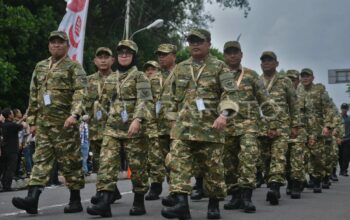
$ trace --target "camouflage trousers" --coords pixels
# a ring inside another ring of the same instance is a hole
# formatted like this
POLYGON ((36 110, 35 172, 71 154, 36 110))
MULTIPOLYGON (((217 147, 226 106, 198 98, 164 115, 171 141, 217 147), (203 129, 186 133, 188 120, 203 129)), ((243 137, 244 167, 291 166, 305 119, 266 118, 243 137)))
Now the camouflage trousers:
POLYGON ((325 173, 325 162, 322 158, 325 150, 325 146, 323 140, 323 138, 318 138, 315 144, 313 145, 307 145, 307 151, 308 149, 307 156, 308 154, 307 161, 306 160, 308 169, 307 170, 309 174, 318 179, 324 177, 325 173))
POLYGON ((166 165, 171 169, 170 176, 171 182, 169 188, 170 192, 190 194, 192 190, 191 183, 191 177, 193 173, 193 166, 195 157, 203 170, 204 178, 204 189, 210 197, 222 198, 226 196, 226 187, 224 181, 224 170, 222 158, 224 146, 220 143, 180 140, 173 140, 170 150, 166 158, 166 165))
POLYGON ((285 171, 286 159, 285 155, 288 148, 288 135, 282 135, 272 139, 265 137, 260 139, 260 156, 261 156, 265 166, 264 168, 266 173, 265 177, 267 180, 268 184, 272 182, 280 183, 281 185, 285 185, 285 171))
POLYGON ((224 154, 223 160, 225 169, 225 181, 229 194, 236 190, 240 188, 245 188, 254 189, 256 186, 256 165, 259 154, 257 139, 256 134, 252 133, 248 133, 238 136, 230 136, 226 137, 225 141, 224 154))
POLYGON ((102 143, 102 139, 99 139, 95 140, 90 140, 90 147, 91 151, 93 154, 92 160, 93 166, 93 172, 98 171, 99 167, 99 160, 101 148, 102 143))
POLYGON ((305 170, 304 157, 305 149, 306 147, 304 142, 291 142, 293 143, 288 143, 288 149, 286 155, 287 162, 286 167, 286 178, 289 180, 294 180, 302 182, 305 181, 305 170))
POLYGON ((32 173, 28 185, 31 186, 44 186, 48 183, 52 170, 55 159, 59 166, 59 170, 65 178, 67 187, 73 190, 78 190, 83 188, 85 183, 82 167, 82 157, 80 147, 79 132, 77 127, 71 128, 65 128, 61 125, 59 126, 38 126, 36 132, 36 143, 34 157, 33 156, 34 165, 32 169, 32 173))
POLYGON ((333 139, 329 139, 324 141, 324 151, 322 159, 324 161, 325 169, 325 176, 329 176, 332 174, 333 168, 335 168, 337 164, 338 158, 338 148, 334 140, 333 139))
POLYGON ((97 191, 114 191, 118 180, 118 175, 120 168, 120 148, 124 145, 127 160, 128 160, 131 171, 131 180, 133 187, 133 191, 141 194, 145 194, 148 190, 147 160, 147 145, 144 138, 120 139, 114 137, 108 136, 104 136, 101 149, 100 158, 100 165, 99 170, 97 176, 97 181, 96 185, 97 191))
POLYGON ((148 167, 149 177, 150 183, 155 183, 153 182, 161 183, 164 181, 164 177, 166 176, 169 183, 169 170, 166 168, 165 163, 165 158, 168 153, 169 154, 171 141, 170 136, 162 135, 162 136, 150 138, 149 139, 148 144, 149 142, 148 155, 148 167))

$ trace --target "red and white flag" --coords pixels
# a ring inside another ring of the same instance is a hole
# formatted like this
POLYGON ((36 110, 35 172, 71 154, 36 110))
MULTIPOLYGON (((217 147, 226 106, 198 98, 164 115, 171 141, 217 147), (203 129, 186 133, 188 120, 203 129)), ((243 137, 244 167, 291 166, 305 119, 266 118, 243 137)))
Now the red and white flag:
POLYGON ((65 31, 69 38, 70 47, 68 53, 69 57, 73 60, 78 62, 82 65, 83 59, 84 41, 85 35, 85 31, 89 1, 90 0, 66 0, 67 4, 66 13, 61 22, 59 26, 58 30, 65 31))

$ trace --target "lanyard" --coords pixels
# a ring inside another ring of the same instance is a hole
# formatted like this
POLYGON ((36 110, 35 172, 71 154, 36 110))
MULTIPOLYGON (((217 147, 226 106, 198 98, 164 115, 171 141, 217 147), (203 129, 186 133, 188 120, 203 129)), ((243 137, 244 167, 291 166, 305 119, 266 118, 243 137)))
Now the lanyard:
POLYGON ((119 83, 119 79, 120 73, 118 70, 117 75, 117 86, 116 84, 117 88, 117 95, 119 100, 121 100, 121 88, 125 83, 132 75, 132 72, 128 73, 128 74, 125 79, 121 82, 121 84, 119 83))
POLYGON ((263 76, 264 85, 267 91, 270 92, 271 89, 274 81, 276 77, 276 73, 270 81, 268 86, 266 88, 267 83, 266 79, 265 79, 263 75, 262 78, 263 76))
POLYGON ((63 57, 55 63, 53 65, 52 62, 52 56, 51 59, 49 61, 49 70, 45 78, 44 84, 47 91, 47 84, 48 80, 50 77, 53 71, 66 57, 65 55, 64 57, 63 57))
POLYGON ((199 70, 198 73, 197 77, 195 79, 194 72, 192 64, 190 67, 192 78, 195 84, 195 85, 197 89, 198 84, 197 86, 197 83, 206 65, 205 63, 199 70))
POLYGON ((241 73, 237 82, 237 87, 238 89, 240 85, 244 75, 244 69, 242 66, 241 71, 241 73))
POLYGON ((103 80, 103 84, 101 89, 101 80, 98 80, 97 88, 98 92, 98 100, 100 100, 101 99, 103 90, 104 90, 106 79, 110 74, 114 74, 113 73, 112 71, 109 75, 105 76, 101 75, 103 74, 98 73, 100 78, 103 80))
POLYGON ((165 80, 163 86, 162 85, 161 95, 164 91, 164 86, 168 84, 169 80, 170 81, 174 74, 174 71, 176 67, 176 64, 173 69, 172 69, 170 73, 165 80))

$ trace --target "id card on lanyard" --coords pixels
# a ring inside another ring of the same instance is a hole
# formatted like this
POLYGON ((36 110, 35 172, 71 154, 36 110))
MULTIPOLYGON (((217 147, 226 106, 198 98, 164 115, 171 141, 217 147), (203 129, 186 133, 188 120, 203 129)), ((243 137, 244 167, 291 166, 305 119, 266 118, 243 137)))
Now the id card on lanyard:
MULTIPOLYGON (((192 78, 196 88, 196 93, 197 91, 198 84, 197 83, 206 65, 205 63, 199 70, 196 78, 195 79, 194 72, 192 64, 190 68, 191 72, 192 78)), ((199 112, 204 111, 206 108, 204 102, 204 100, 200 97, 197 96, 196 101, 196 105, 199 112)))

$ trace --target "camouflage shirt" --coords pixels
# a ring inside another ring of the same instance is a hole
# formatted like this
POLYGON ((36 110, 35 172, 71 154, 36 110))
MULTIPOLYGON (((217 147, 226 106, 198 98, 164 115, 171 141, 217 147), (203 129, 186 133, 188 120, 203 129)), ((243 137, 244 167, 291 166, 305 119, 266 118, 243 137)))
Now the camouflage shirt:
POLYGON ((93 74, 86 77, 88 82, 86 99, 84 103, 86 112, 89 116, 90 120, 89 127, 89 132, 90 140, 102 140, 102 133, 104 129, 107 118, 107 112, 100 109, 100 103, 102 96, 102 91, 105 85, 105 80, 110 74, 116 74, 112 72, 105 76, 98 72, 93 74))
MULTIPOLYGON (((259 107, 262 107, 263 114, 270 117, 271 119, 274 114, 274 110, 270 104, 267 104, 270 102, 269 95, 266 90, 264 86, 259 82, 259 78, 258 74, 254 71, 250 69, 241 67, 239 70, 234 72, 234 78, 238 87, 237 93, 239 106, 239 111, 233 119, 228 122, 227 129, 227 136, 236 136, 241 135, 247 132, 258 133, 259 129, 257 123, 257 121, 260 116, 259 107)), ((274 120, 269 120, 269 125, 270 129, 277 129, 278 126, 274 120)))
POLYGON ((332 127, 332 123, 333 109, 331 101, 327 91, 326 91, 324 86, 321 84, 311 84, 309 88, 305 88, 302 84, 298 86, 297 91, 298 99, 300 99, 301 105, 300 109, 301 109, 303 117, 302 120, 305 124, 305 127, 308 133, 308 136, 314 138, 322 136, 322 129, 325 127, 332 127))
MULTIPOLYGON (((106 109, 109 114, 104 132, 104 135, 111 136, 118 138, 128 138, 127 135, 130 124, 135 118, 146 119, 151 119, 150 114, 153 108, 151 86, 149 81, 143 72, 138 71, 136 65, 124 73, 120 72, 108 76, 105 81, 105 85, 102 91, 102 99, 101 104, 102 108, 106 109)), ((140 137, 144 132, 139 132, 139 134, 133 137, 140 137)))
POLYGON ((272 101, 272 106, 275 112, 275 116, 274 119, 281 125, 277 130, 284 136, 290 136, 290 127, 298 127, 302 125, 300 118, 299 110, 297 107, 297 99, 296 92, 291 81, 288 77, 281 75, 276 72, 274 76, 271 80, 265 80, 264 75, 261 75, 259 82, 262 85, 264 85, 272 101))
MULTIPOLYGON (((158 123, 159 135, 170 135, 171 125, 171 121, 172 119, 173 121, 176 116, 172 115, 175 111, 175 80, 174 71, 171 71, 171 72, 163 70, 162 72, 163 78, 163 85, 161 91, 161 106, 159 114, 158 123)), ((173 70, 177 67, 175 66, 173 70)))
POLYGON ((223 110, 227 110, 232 113, 238 111, 238 105, 235 100, 236 88, 233 79, 233 74, 223 62, 208 54, 203 63, 197 64, 190 58, 178 64, 174 71, 175 77, 175 105, 177 109, 176 125, 171 131, 171 137, 175 139, 212 142, 217 143, 224 143, 225 139, 224 132, 211 128, 214 122, 223 110))
POLYGON ((40 62, 36 66, 32 76, 30 87, 30 91, 28 113, 28 124, 33 125, 49 126, 52 125, 63 125, 66 119, 72 114, 81 115, 83 111, 84 90, 86 89, 86 74, 81 65, 73 61, 67 56, 51 66, 51 57, 40 62))

